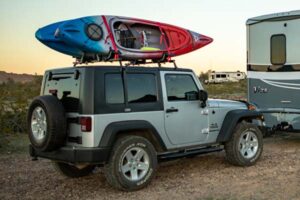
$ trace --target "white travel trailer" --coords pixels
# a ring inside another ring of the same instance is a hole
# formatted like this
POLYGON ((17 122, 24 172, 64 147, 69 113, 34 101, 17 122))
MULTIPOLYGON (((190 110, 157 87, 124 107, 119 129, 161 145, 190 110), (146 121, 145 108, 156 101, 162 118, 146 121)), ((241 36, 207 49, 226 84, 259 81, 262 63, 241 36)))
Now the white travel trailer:
POLYGON ((248 19, 246 24, 247 26, 247 65, 248 87, 248 100, 264 113, 265 121, 268 128, 276 128, 288 130, 300 130, 300 10, 294 11, 265 15, 248 19))
POLYGON ((238 72, 217 72, 213 71, 208 73, 208 81, 207 79, 206 83, 216 83, 233 82, 237 82, 246 78, 246 76, 244 72, 236 71, 238 72))

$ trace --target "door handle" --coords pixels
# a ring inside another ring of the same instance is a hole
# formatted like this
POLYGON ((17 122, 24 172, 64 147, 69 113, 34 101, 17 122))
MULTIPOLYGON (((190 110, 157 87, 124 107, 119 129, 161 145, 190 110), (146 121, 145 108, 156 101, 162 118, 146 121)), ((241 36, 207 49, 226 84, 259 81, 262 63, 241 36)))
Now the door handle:
POLYGON ((168 109, 167 108, 166 113, 176 112, 180 111, 176 108, 172 108, 174 107, 168 109))

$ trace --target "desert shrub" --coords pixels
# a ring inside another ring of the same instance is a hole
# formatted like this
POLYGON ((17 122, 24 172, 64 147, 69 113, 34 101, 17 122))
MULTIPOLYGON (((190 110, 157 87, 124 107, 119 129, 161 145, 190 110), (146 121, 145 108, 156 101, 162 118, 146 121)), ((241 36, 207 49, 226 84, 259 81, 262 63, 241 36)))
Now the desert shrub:
POLYGON ((41 82, 42 78, 40 76, 36 76, 34 80, 30 82, 24 83, 15 82, 12 80, 8 80, 7 82, 0 84, 0 134, 9 133, 21 133, 26 132, 26 115, 29 104, 31 99, 39 94, 41 82))
POLYGON ((231 100, 246 100, 247 96, 247 79, 243 80, 238 81, 240 82, 230 82, 218 84, 213 84, 203 85, 206 90, 208 93, 210 98, 233 99, 231 100))

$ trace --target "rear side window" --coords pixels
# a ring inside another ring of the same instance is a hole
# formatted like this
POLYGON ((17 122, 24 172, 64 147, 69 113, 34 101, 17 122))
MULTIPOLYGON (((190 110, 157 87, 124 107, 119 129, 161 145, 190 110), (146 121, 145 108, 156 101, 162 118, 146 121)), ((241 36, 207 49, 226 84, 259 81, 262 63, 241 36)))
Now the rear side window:
POLYGON ((128 103, 139 103, 156 102, 157 100, 157 91, 156 78, 154 74, 138 74, 128 73, 127 75, 127 79, 128 103))
POLYGON ((188 75, 178 74, 167 74, 165 77, 167 93, 168 97, 168 101, 190 101, 197 100, 199 99, 198 94, 198 89, 192 77, 193 76, 188 75))
POLYGON ((282 34, 278 35, 273 35, 271 38, 271 63, 275 65, 280 65, 285 64, 286 60, 286 36, 282 34))
POLYGON ((124 94, 123 83, 121 74, 106 74, 105 77, 105 91, 106 103, 111 104, 120 104, 124 103, 124 94))

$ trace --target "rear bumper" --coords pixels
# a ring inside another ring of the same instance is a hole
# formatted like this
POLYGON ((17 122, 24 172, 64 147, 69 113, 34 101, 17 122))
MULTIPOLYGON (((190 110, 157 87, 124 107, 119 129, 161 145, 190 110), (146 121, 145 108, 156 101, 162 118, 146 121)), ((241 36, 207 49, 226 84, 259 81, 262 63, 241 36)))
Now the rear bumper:
POLYGON ((110 149, 108 148, 93 148, 71 147, 63 147, 57 150, 49 152, 43 152, 36 149, 31 145, 30 144, 29 149, 30 156, 37 158, 39 157, 57 161, 72 163, 88 163, 101 164, 107 162, 109 155, 110 149))

